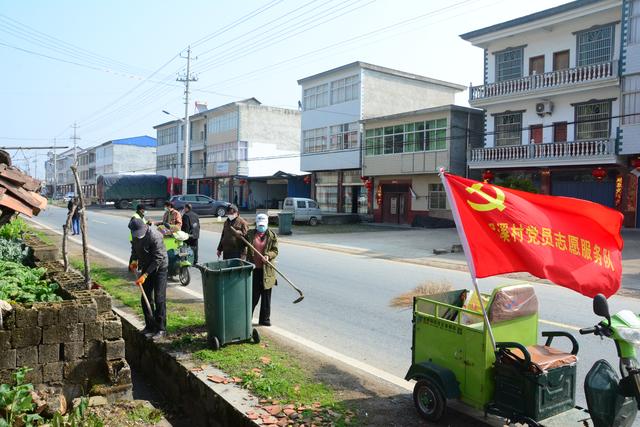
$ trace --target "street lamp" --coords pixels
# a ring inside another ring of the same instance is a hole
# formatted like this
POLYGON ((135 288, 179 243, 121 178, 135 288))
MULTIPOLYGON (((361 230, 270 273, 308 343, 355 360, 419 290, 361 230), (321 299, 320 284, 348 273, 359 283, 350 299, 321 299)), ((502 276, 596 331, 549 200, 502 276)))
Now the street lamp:
MULTIPOLYGON (((184 158, 184 169, 182 189, 182 193, 186 195, 188 193, 187 188, 188 179, 189 173, 189 145, 187 139, 189 137, 189 133, 187 128, 188 124, 187 120, 185 118, 181 118, 163 109, 162 112, 176 119, 180 122, 184 129, 184 158)), ((179 174, 179 164, 180 156, 179 141, 176 144, 177 154, 176 165, 176 174, 179 174)), ((173 191, 173 181, 171 187, 173 191)))

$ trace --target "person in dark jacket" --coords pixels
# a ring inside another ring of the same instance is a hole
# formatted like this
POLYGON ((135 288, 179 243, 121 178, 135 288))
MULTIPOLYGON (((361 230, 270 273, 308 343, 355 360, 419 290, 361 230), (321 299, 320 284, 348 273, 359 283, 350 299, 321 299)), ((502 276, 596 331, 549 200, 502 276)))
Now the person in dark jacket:
POLYGON ((75 204, 76 208, 72 216, 72 235, 80 235, 80 208, 78 204, 78 198, 73 198, 68 203, 68 211, 71 212, 75 204))
POLYGON ((192 210, 192 205, 188 202, 184 207, 182 214, 182 231, 188 234, 189 238, 185 243, 192 249, 194 256, 194 264, 197 264, 198 260, 198 243, 200 228, 199 220, 199 216, 192 210))
POLYGON ((268 216, 264 214, 258 214, 256 217, 256 228, 249 231, 245 239, 258 251, 255 251, 248 246, 247 260, 255 265, 253 272, 253 297, 252 306, 254 310, 260 300, 259 324, 263 326, 271 326, 270 316, 271 306, 271 293, 273 286, 277 285, 275 270, 266 261, 272 262, 278 256, 278 241, 277 236, 272 230, 268 229, 268 216))
POLYGON ((142 332, 148 337, 161 338, 166 335, 166 296, 168 265, 168 259, 162 236, 156 228, 148 225, 142 220, 138 218, 132 218, 129 223, 129 228, 133 237, 132 246, 131 262, 129 268, 133 272, 141 271, 135 284, 142 287, 151 305, 151 313, 141 297, 141 302, 146 325, 142 332))
POLYGON ((240 258, 244 258, 246 254, 246 248, 240 237, 246 236, 249 228, 247 222, 239 216, 237 205, 230 204, 227 208, 227 219, 224 224, 222 233, 217 250, 217 257, 223 256, 223 259, 240 258))

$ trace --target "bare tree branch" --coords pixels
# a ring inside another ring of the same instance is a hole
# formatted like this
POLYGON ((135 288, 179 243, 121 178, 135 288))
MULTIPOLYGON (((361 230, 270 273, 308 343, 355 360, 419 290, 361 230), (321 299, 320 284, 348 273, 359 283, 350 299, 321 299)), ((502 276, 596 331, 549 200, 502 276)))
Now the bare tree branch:
POLYGON ((84 197, 82 189, 80 185, 76 163, 71 168, 75 181, 79 199, 79 204, 81 224, 82 245, 84 269, 85 285, 87 289, 91 289, 90 267, 90 263, 88 253, 87 227, 86 214, 86 209, 84 201, 84 197))

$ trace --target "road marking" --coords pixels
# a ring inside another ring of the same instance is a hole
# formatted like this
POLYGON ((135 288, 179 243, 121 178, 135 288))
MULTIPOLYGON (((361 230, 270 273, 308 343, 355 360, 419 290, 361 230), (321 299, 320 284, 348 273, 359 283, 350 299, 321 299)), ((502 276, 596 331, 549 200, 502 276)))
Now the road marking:
POLYGON ((108 225, 108 223, 100 221, 93 219, 90 221, 101 224, 108 225))
POLYGON ((539 319, 539 322, 542 323, 566 329, 577 331, 578 331, 582 328, 575 326, 562 323, 551 321, 539 319))

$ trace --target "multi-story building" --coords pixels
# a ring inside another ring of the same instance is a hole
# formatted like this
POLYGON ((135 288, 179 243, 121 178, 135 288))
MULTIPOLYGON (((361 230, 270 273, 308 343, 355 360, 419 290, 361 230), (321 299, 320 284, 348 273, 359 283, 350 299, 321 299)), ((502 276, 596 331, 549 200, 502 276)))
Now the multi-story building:
POLYGON ((466 175, 467 151, 475 147, 481 147, 483 143, 482 133, 484 116, 481 110, 452 105, 441 106, 363 120, 364 130, 364 153, 362 171, 374 196, 370 198, 375 222, 410 224, 417 226, 430 224, 432 218, 452 219, 442 182, 438 174, 440 167, 462 176, 466 175))
MULTIPOLYGON (((199 112, 189 117, 190 129, 190 148, 188 193, 196 193, 208 195, 217 199, 233 202, 244 208, 277 207, 279 202, 289 195, 303 195, 299 184, 303 180, 299 165, 300 153, 299 145, 300 113, 295 110, 265 106, 253 97, 199 112)), ((155 126, 158 142, 157 173, 168 176, 183 177, 184 150, 181 120, 175 120, 155 126)))
POLYGON ((370 214, 367 192, 361 179, 361 142, 362 127, 360 120, 453 103, 455 93, 464 90, 463 86, 362 62, 355 62, 298 80, 302 96, 301 169, 312 173, 312 194, 324 211, 370 214))
MULTIPOLYGON (((99 175, 109 175, 140 172, 153 173, 156 167, 156 139, 147 135, 108 141, 100 145, 84 149, 78 148, 75 154, 72 148, 56 156, 57 186, 57 193, 64 193, 74 191, 74 179, 70 168, 74 161, 74 157, 77 157, 79 181, 84 195, 90 199, 96 197, 96 180, 99 175)), ((49 184, 53 193, 54 178, 53 156, 51 154, 45 164, 47 175, 46 179, 49 184)))
POLYGON ((78 160, 78 174, 81 188, 85 197, 96 197, 96 147, 85 149, 80 151, 77 156, 78 160))
POLYGON ((640 110, 636 95, 640 89, 640 56, 637 15, 639 2, 616 0, 580 0, 461 35, 463 39, 484 50, 484 83, 469 89, 469 105, 485 110, 485 147, 471 150, 469 166, 476 174, 502 182, 533 184, 541 193, 589 199, 625 212, 627 226, 634 224, 637 210, 637 177, 630 173, 631 156, 640 152, 638 114, 640 110))

